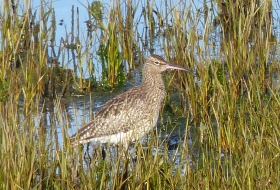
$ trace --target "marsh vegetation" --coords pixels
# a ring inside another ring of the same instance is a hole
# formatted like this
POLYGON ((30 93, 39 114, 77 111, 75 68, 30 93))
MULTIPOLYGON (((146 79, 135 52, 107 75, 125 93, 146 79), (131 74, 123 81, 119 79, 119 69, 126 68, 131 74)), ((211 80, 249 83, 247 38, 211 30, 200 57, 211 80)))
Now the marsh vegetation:
POLYGON ((57 27, 64 24, 56 18, 59 13, 50 2, 41 1, 41 7, 32 8, 32 1, 5 1, 1 3, 0 23, 0 189, 120 189, 124 188, 131 189, 278 189, 280 176, 280 131, 279 66, 278 62, 279 58, 279 5, 271 1, 218 0, 209 2, 203 1, 199 4, 185 1, 162 1, 126 0, 111 1, 107 4, 96 0, 79 8, 74 7, 68 12, 72 21, 71 31, 66 31, 64 36, 57 36, 57 27), (106 148, 113 152, 104 159, 99 149, 90 153, 91 162, 85 161, 85 147, 72 148, 69 143, 69 135, 92 117, 96 94, 104 94, 124 88, 136 78, 143 65, 144 57, 154 53, 163 55, 166 59, 194 71, 196 75, 192 76, 185 73, 171 72, 164 76, 168 93, 158 126, 148 137, 134 144, 130 154, 138 158, 133 160, 124 160, 118 152, 123 150, 106 148), (79 104, 84 112, 79 113, 73 104, 70 115, 65 106, 76 95, 86 97, 88 104, 79 104), (86 11, 89 19, 84 23, 79 22, 80 13, 86 11), (166 137, 174 137, 174 131, 179 142, 174 146, 166 137), (79 30, 81 24, 86 24, 87 31, 83 32, 79 30), (89 114, 89 118, 81 117, 89 114))

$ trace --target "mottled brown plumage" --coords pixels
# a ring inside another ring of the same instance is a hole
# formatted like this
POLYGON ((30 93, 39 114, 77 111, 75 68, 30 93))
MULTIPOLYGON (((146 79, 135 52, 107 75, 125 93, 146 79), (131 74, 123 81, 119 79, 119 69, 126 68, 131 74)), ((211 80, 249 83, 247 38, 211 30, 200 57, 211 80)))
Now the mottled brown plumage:
POLYGON ((97 141, 101 143, 108 143, 115 144, 122 143, 125 147, 132 141, 140 138, 147 134, 156 125, 158 118, 160 109, 161 109, 166 93, 164 83, 162 77, 162 72, 168 69, 174 69, 188 71, 182 67, 166 62, 161 56, 155 55, 151 55, 146 61, 143 71, 143 80, 141 85, 134 87, 110 100, 101 107, 92 120, 84 126, 75 134, 71 137, 71 144, 76 145, 80 143, 86 143, 92 141, 97 141))

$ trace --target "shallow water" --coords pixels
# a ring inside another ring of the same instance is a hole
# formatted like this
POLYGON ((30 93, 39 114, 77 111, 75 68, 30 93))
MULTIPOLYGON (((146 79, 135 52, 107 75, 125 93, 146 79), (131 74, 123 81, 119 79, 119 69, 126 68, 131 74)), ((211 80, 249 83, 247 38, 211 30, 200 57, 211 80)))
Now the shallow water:
MULTIPOLYGON (((41 124, 47 129, 51 129, 55 128, 58 132, 58 140, 61 145, 62 143, 62 136, 60 131, 62 127, 67 128, 70 136, 75 133, 77 128, 81 128, 85 123, 89 122, 94 112, 95 112, 108 100, 133 86, 141 84, 141 72, 136 72, 124 87, 113 90, 113 93, 109 90, 101 92, 93 92, 87 95, 64 97, 58 102, 58 100, 49 100, 42 103, 43 110, 40 116, 34 116, 34 118, 38 118, 37 127, 41 124), (63 115, 59 116, 55 115, 62 110, 63 115)), ((156 128, 159 132, 157 137, 162 143, 166 138, 170 148, 169 153, 170 157, 174 157, 175 163, 189 162, 189 158, 180 159, 180 152, 177 151, 176 146, 179 145, 184 145, 184 138, 187 134, 187 142, 189 142, 188 146, 192 146, 191 144, 193 136, 188 133, 190 126, 186 124, 187 118, 178 118, 166 110, 162 116, 164 122, 159 122, 156 128), (168 123, 168 117, 171 117, 171 123, 168 123)), ((88 19, 88 15, 82 15, 84 7, 77 1, 73 0, 71 1, 57 1, 53 3, 53 5, 56 11, 57 20, 63 19, 63 25, 58 25, 57 35, 57 39, 64 37, 65 39, 65 31, 70 31, 71 23, 71 18, 70 18, 72 6, 79 7, 80 13, 80 31, 86 33, 86 25, 84 22, 88 19)), ((149 55, 151 52, 161 54, 164 52, 161 47, 159 38, 155 38, 151 44, 153 47, 145 47, 141 46, 144 55, 149 55)), ((141 21, 137 28, 142 35, 148 31, 144 31, 144 26, 141 21)), ((153 138, 150 134, 141 140, 143 147, 149 138, 153 138)), ((154 155, 162 151, 164 147, 160 147, 160 149, 154 148, 153 153, 154 155)), ((198 34, 203 35, 203 26, 198 27, 198 34)), ((216 53, 220 51, 213 51, 213 56, 218 56, 216 53)), ((202 4, 196 4, 197 8, 202 7, 202 4)), ((73 70, 73 65, 69 64, 69 68, 73 70)), ((159 7, 162 6, 159 0, 155 3, 159 3, 159 7)), ((273 3, 275 7, 279 7, 278 4, 273 3)), ((88 78, 88 73, 83 76, 88 78)), ((59 39, 56 43, 59 44, 59 39)), ((84 68, 85 72, 88 69, 84 68)), ((276 11, 272 13, 275 15, 276 11)), ((276 32, 279 30, 277 27, 276 32)), ((36 4, 34 4, 35 8, 36 4)))

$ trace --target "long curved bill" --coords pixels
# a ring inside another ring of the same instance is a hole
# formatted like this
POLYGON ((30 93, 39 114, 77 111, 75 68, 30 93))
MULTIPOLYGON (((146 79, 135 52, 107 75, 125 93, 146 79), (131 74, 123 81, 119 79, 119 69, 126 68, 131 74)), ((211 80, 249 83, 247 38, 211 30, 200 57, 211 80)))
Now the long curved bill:
POLYGON ((184 68, 184 67, 170 63, 167 63, 166 66, 167 69, 173 69, 186 71, 194 75, 194 73, 190 70, 184 68))

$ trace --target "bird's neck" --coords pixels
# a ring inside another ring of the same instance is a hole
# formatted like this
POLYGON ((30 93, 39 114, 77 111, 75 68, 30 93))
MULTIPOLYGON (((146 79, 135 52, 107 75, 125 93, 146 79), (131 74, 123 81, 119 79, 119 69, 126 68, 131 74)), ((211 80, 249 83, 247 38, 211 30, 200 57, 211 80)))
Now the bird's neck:
MULTIPOLYGON (((159 113, 159 111, 162 105, 166 95, 165 87, 164 82, 162 78, 162 74, 157 71, 151 70, 153 69, 150 70, 146 68, 147 69, 143 71, 143 77, 142 88, 144 95, 145 93, 146 100, 145 98, 146 104, 153 106, 154 107, 150 109, 153 110, 154 110, 154 114, 157 116, 156 119, 157 120, 159 113)), ((154 121, 155 123, 157 122, 155 121, 154 121)))
POLYGON ((158 89, 165 91, 164 80, 163 82, 162 75, 160 73, 151 71, 152 70, 146 69, 143 73, 143 80, 142 84, 151 88, 158 89))

